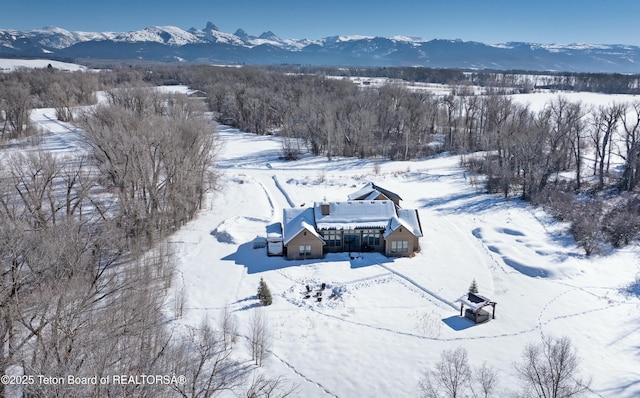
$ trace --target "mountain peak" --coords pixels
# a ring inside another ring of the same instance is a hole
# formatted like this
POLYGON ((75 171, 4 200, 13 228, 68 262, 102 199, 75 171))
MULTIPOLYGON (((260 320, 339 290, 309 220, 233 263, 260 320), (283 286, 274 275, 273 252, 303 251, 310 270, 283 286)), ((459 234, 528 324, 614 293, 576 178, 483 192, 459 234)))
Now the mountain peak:
POLYGON ((218 31, 219 31, 219 29, 216 25, 209 21, 208 21, 205 28, 204 29, 205 32, 218 31))
POLYGON ((248 33, 243 29, 242 28, 238 28, 235 32, 234 35, 244 40, 247 40, 249 37, 248 33))
POLYGON ((259 37, 259 39, 274 41, 279 42, 281 41, 281 38, 280 38, 275 34, 271 31, 266 31, 268 32, 263 32, 259 37))

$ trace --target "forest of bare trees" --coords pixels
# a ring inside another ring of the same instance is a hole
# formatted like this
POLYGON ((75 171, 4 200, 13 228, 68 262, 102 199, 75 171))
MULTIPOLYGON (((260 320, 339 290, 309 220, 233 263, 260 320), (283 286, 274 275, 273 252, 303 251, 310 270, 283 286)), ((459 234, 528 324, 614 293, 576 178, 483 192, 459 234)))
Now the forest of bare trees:
POLYGON ((215 327, 205 322, 199 327, 185 331, 180 327, 169 327, 163 308, 171 291, 175 267, 171 249, 163 239, 190 220, 200 208, 206 191, 215 188, 216 178, 213 166, 218 147, 214 122, 205 114, 201 101, 193 101, 185 96, 145 89, 136 72, 83 74, 38 70, 2 75, 2 85, 3 147, 0 171, 0 371, 23 382, 0 385, 0 395, 15 393, 35 397, 173 396, 208 397, 223 391, 246 392, 254 397, 288 395, 295 389, 282 378, 268 378, 234 355, 238 330, 229 313, 225 323, 215 327), (39 134, 29 126, 28 117, 32 109, 39 106, 55 108, 58 119, 82 126, 84 150, 58 155, 37 149, 25 136, 39 134), (82 381, 122 374, 143 377, 165 377, 164 382, 144 383, 99 383, 82 381), (101 88, 107 100, 93 106, 97 89, 101 88), (41 375, 58 382, 44 383, 33 378, 41 375), (68 376, 77 377, 78 383, 70 384, 68 376))
MULTIPOLYGON (((0 160, 0 342, 0 369, 5 373, 17 369, 26 374, 97 376, 112 374, 185 374, 187 383, 149 386, 85 385, 25 385, 23 391, 32 396, 151 396, 212 396, 221 391, 249 387, 248 396, 287 396, 296 390, 280 378, 270 380, 233 356, 238 327, 227 312, 218 328, 207 324, 184 333, 168 329, 161 308, 168 297, 174 272, 172 253, 161 241, 195 216, 207 191, 216 188, 215 159, 218 146, 214 120, 254 133, 282 136, 284 158, 295 159, 306 151, 332 159, 339 156, 408 160, 446 152, 460 155, 465 168, 486 180, 486 190, 509 197, 519 197, 548 208, 556 217, 571 222, 571 232, 589 255, 605 240, 618 247, 635 240, 640 232, 640 200, 636 192, 640 178, 640 103, 618 103, 592 108, 559 95, 540 111, 516 103, 511 96, 459 86, 448 95, 436 95, 424 90, 413 90, 398 82, 364 88, 345 79, 275 70, 197 66, 159 66, 86 73, 46 69, 0 74, 0 141, 4 148, 0 160), (39 135, 28 119, 33 108, 53 107, 59 120, 81 126, 86 152, 63 157, 35 150, 24 137, 39 135), (206 101, 149 90, 144 87, 166 82, 186 84, 204 93, 206 101), (23 151, 8 151, 17 144, 25 146, 23 151), (98 90, 106 100, 95 104, 98 90)), ((262 342, 254 352, 254 364, 261 365, 269 349, 262 342)), ((256 314, 255 329, 265 327, 256 314)))

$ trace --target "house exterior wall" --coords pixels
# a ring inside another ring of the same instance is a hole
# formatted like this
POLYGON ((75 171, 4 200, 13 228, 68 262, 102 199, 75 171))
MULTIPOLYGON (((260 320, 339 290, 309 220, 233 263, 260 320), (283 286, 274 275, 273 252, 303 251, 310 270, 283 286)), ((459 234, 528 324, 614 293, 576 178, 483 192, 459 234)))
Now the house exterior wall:
POLYGON ((319 259, 323 257, 323 242, 311 233, 307 231, 303 231, 296 236, 286 245, 287 251, 287 259, 291 260, 308 259, 319 259), (310 253, 300 253, 300 246, 310 246, 310 253))
POLYGON ((399 200, 398 198, 394 197, 388 197, 383 194, 381 194, 374 200, 389 200, 393 201, 397 209, 398 208, 400 207, 399 200))
POLYGON ((373 251, 384 253, 385 242, 383 236, 385 230, 369 229, 357 229, 352 231, 338 230, 320 230, 319 233, 324 237, 328 237, 328 232, 339 235, 339 244, 336 244, 337 240, 329 238, 330 239, 325 239, 325 245, 323 249, 325 253, 346 252, 350 250, 353 252, 359 252, 365 250, 373 251), (357 235, 357 242, 350 247, 348 243, 345 239, 345 234, 350 235, 357 235), (375 243, 375 238, 366 238, 374 233, 372 232, 378 232, 377 246, 375 243))
POLYGON ((419 239, 404 227, 400 227, 385 238, 385 256, 392 257, 396 256, 398 257, 411 255, 419 250, 419 239), (406 249, 405 251, 403 242, 406 242, 406 249))

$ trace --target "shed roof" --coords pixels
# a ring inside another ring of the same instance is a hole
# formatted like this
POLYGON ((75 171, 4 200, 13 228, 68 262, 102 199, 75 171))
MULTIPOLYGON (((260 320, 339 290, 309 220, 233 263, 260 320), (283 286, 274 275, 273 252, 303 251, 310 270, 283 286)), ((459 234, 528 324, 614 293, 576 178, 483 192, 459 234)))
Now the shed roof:
POLYGON ((461 303, 475 311, 482 308, 493 303, 490 299, 480 295, 476 293, 468 293, 461 297, 456 301, 461 303))
POLYGON ((282 241, 283 240, 282 231, 282 224, 279 222, 275 222, 266 226, 267 238, 269 240, 278 240, 282 241))

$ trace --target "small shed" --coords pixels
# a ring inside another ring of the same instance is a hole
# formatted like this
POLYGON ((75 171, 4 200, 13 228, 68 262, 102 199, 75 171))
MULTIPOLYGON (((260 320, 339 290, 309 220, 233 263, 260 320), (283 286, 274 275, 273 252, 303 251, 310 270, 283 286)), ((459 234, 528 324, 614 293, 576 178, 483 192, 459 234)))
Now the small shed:
POLYGON ((495 307, 497 303, 492 301, 489 299, 476 293, 469 293, 456 300, 461 303, 460 310, 460 316, 463 316, 473 321, 477 324, 486 322, 491 319, 495 319, 495 307), (492 314, 483 309, 488 306, 492 306, 492 314))
POLYGON ((283 244, 282 223, 278 222, 271 224, 267 225, 266 231, 267 233, 267 252, 268 256, 283 256, 283 244))

